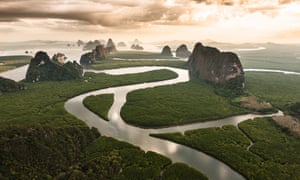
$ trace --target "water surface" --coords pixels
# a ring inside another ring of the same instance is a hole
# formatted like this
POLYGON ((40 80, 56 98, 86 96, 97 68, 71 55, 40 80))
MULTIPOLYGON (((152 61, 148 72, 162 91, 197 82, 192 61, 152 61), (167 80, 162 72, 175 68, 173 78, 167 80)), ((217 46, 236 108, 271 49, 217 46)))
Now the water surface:
MULTIPOLYGON (((132 91, 142 89, 185 82, 189 81, 188 70, 166 67, 160 67, 152 66, 150 67, 137 67, 98 71, 94 70, 85 70, 97 73, 105 73, 113 75, 130 74, 162 69, 167 69, 177 73, 178 77, 174 79, 157 82, 146 83, 124 86, 103 89, 94 91, 80 95, 68 100, 65 104, 65 107, 67 111, 83 121, 90 127, 96 127, 102 135, 112 137, 138 146, 147 151, 153 151, 164 155, 170 158, 174 162, 183 162, 197 169, 207 175, 210 179, 221 180, 235 180, 243 179, 245 178, 222 162, 212 157, 201 152, 179 144, 155 138, 148 136, 152 133, 157 133, 182 132, 189 130, 213 127, 218 127, 226 125, 236 125, 240 122, 258 117, 278 115, 282 115, 282 112, 268 115, 261 115, 249 114, 231 117, 213 121, 192 124, 165 128, 157 129, 144 129, 132 126, 125 123, 120 115, 121 108, 125 104, 127 94, 132 91), (114 94, 114 103, 110 109, 108 117, 110 121, 105 121, 84 107, 82 102, 84 98, 93 95, 107 94, 109 93, 114 94)), ((28 65, 16 69, 1 73, 0 75, 18 81, 24 79, 28 65)), ((245 71, 266 72, 270 72, 300 75, 299 73, 288 71, 261 69, 245 69, 245 71)))
POLYGON ((86 93, 68 100, 65 104, 66 110, 78 118, 84 121, 91 127, 96 127, 102 135, 113 137, 120 140, 125 141, 138 146, 147 151, 154 151, 164 155, 172 159, 173 162, 182 162, 194 167, 207 175, 211 179, 233 180, 244 179, 244 177, 239 174, 222 162, 212 157, 201 152, 179 144, 155 138, 149 136, 149 134, 154 133, 183 132, 189 130, 212 127, 217 127, 225 125, 236 125, 240 122, 258 117, 278 115, 282 115, 282 112, 269 115, 258 115, 250 114, 231 117, 213 121, 173 127, 158 129, 143 129, 126 124, 120 115, 121 108, 126 102, 126 97, 128 93, 135 90, 173 84, 190 81, 189 80, 188 70, 166 67, 136 67, 132 68, 124 68, 111 70, 97 71, 93 70, 92 72, 99 73, 105 73, 113 75, 118 75, 130 73, 139 73, 152 70, 165 69, 171 70, 177 73, 178 77, 175 79, 156 82, 131 85, 109 88, 86 93), (84 98, 93 95, 107 94, 110 93, 114 94, 114 102, 111 108, 110 108, 108 116, 109 122, 105 121, 84 107, 82 103, 84 98))

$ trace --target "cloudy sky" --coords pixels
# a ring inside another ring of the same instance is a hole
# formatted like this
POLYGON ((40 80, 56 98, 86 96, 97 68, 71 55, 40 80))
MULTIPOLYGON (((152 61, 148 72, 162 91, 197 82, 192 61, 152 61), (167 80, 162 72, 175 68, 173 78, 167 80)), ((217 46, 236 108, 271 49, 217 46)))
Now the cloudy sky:
POLYGON ((0 41, 12 41, 35 40, 39 39, 46 40, 75 40, 106 39, 109 37, 120 40, 132 40, 137 38, 143 41, 179 40, 190 40, 194 41, 210 39, 211 40, 227 42, 267 42, 300 43, 300 0, 1 0, 0 7, 0 41))

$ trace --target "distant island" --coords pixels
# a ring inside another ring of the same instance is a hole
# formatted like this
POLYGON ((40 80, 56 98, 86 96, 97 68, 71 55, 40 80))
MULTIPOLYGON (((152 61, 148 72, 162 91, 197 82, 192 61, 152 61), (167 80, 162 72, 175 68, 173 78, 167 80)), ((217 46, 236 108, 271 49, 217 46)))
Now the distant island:
POLYGON ((50 59, 50 58, 46 52, 40 51, 38 52, 37 52, 34 58, 32 58, 27 71, 25 81, 30 82, 46 81, 61 80, 66 80, 79 79, 82 77, 83 69, 76 61, 64 63, 64 62, 66 58, 63 54, 59 53, 54 55, 52 59, 50 59))
MULTIPOLYGON (((264 44, 265 50, 250 50, 244 43, 245 51, 240 51, 232 44, 227 48, 223 48, 226 44, 218 46, 196 43, 192 52, 188 51, 191 45, 185 42, 167 43, 157 46, 154 52, 116 48, 112 39, 106 42, 99 40, 100 44, 84 53, 81 49, 87 44, 82 41, 74 42, 70 42, 70 46, 54 44, 55 52, 46 50, 33 51, 34 56, 5 56, 0 58, 3 70, 29 66, 25 81, 19 82, 0 77, 0 134, 0 167, 0 178, 25 179, 70 179, 74 178, 83 179, 134 179, 139 176, 145 179, 203 179, 225 176, 208 162, 203 169, 191 163, 190 156, 195 153, 192 159, 202 162, 202 152, 221 167, 226 169, 226 177, 236 177, 252 179, 265 179, 277 177, 281 179, 297 179, 300 175, 297 170, 300 168, 297 148, 299 143, 300 93, 300 81, 297 70, 294 49, 273 44, 264 44), (75 62, 68 62, 64 50, 78 53, 78 61, 81 55, 82 66, 75 62), (101 116, 108 121, 121 122, 111 118, 109 113, 120 116, 126 122, 107 127, 101 116), (164 139, 176 144, 177 151, 164 152, 168 146, 164 139), (196 169, 181 163, 171 163, 175 154, 196 169), (100 134, 108 134, 133 144, 139 144, 139 148, 100 134), (145 87, 125 94, 120 90, 125 87, 145 87), (111 108, 122 99, 127 100, 121 109, 111 108), (150 147, 143 142, 151 142, 154 152, 141 150, 150 147), (290 52, 285 54, 285 65, 280 57, 281 51, 290 52), (101 72, 113 73, 123 75, 110 75, 101 72), (98 130, 94 128, 89 128, 86 123, 90 126, 97 126, 98 130), (167 84, 162 83, 177 82, 181 83, 167 84), (230 49, 229 53, 221 49, 230 49), (156 153, 165 153, 166 157, 156 153), (248 67, 256 67, 253 71, 248 67)), ((2 77, 10 77, 4 72, 2 77)))
POLYGON ((90 52, 88 52, 82 55, 80 59, 80 64, 83 65, 87 65, 95 63, 97 61, 105 60, 108 55, 111 54, 118 52, 115 44, 111 38, 109 38, 107 43, 106 46, 105 46, 101 44, 96 45, 95 49, 94 49, 90 52))
POLYGON ((236 54, 232 52, 222 52, 216 48, 212 47, 203 46, 202 43, 197 43, 195 46, 193 51, 188 60, 188 65, 189 71, 191 75, 206 81, 223 86, 227 89, 234 91, 239 94, 243 92, 245 80, 244 75, 244 71, 241 62, 236 54))

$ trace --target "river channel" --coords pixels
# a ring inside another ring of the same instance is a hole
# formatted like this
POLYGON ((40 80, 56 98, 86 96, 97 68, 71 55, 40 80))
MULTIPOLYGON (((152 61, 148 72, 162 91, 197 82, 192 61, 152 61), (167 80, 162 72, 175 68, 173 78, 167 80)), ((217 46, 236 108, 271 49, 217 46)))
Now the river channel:
MULTIPOLYGON (((96 127, 102 135, 106 136, 113 137, 119 140, 125 141, 138 146, 147 151, 153 151, 164 155, 170 158, 174 162, 183 162, 199 170, 207 175, 209 179, 218 180, 233 180, 244 179, 244 177, 239 174, 222 162, 210 156, 196 150, 171 142, 155 138, 149 136, 149 134, 156 133, 181 132, 188 130, 212 127, 216 127, 226 125, 236 125, 243 121, 257 117, 263 117, 263 115, 259 115, 249 114, 231 117, 213 121, 173 127, 157 129, 144 129, 126 124, 120 115, 121 109, 126 102, 126 97, 129 92, 142 89, 179 83, 189 81, 188 70, 166 67, 158 67, 153 66, 149 67, 142 67, 126 68, 111 70, 97 71, 93 70, 90 72, 100 73, 104 73, 112 75, 118 75, 132 73, 138 73, 161 69, 167 69, 175 72, 179 75, 177 78, 170 80, 132 85, 116 87, 98 90, 83 94, 70 99, 64 104, 67 111, 85 122, 91 127, 96 127), (87 109, 82 103, 85 98, 92 95, 99 95, 101 94, 114 94, 114 102, 109 111, 108 117, 110 121, 105 121, 87 109)), ((282 115, 282 111, 275 114, 265 115, 264 116, 282 115)))
MULTIPOLYGON (((71 114, 85 122, 88 126, 97 128, 102 135, 112 137, 135 145, 146 151, 153 151, 169 157, 174 162, 183 162, 197 169, 207 175, 211 180, 234 180, 245 179, 244 177, 222 162, 206 154, 183 145, 151 137, 149 134, 156 133, 182 132, 189 130, 213 127, 218 127, 226 125, 236 125, 245 120, 261 117, 283 115, 283 113, 279 111, 278 113, 266 115, 261 115, 249 114, 230 117, 212 121, 172 127, 156 129, 145 129, 129 125, 125 123, 120 115, 121 109, 126 102, 126 97, 129 92, 141 89, 174 84, 189 81, 188 71, 183 69, 157 66, 152 66, 148 67, 137 67, 98 71, 94 70, 86 70, 86 72, 104 73, 112 75, 131 74, 163 69, 167 69, 177 73, 178 77, 174 79, 148 83, 144 83, 132 85, 115 87, 97 90, 80 95, 68 100, 65 104, 65 109, 71 114), (85 98, 92 95, 99 95, 102 94, 114 94, 114 102, 111 108, 110 108, 108 117, 110 121, 105 121, 86 108, 82 103, 85 98)), ((9 71, 0 73, 1 76, 18 81, 24 79, 28 65, 9 71)), ((299 73, 287 71, 262 69, 245 69, 245 71, 264 72, 269 72, 300 75, 299 73)))

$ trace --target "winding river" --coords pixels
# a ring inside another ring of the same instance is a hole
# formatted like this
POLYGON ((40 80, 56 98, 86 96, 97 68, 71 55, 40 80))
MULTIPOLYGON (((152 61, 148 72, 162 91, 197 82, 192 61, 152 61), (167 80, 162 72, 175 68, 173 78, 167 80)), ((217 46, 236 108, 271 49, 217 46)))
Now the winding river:
MULTIPOLYGON (((159 129, 145 129, 132 126, 125 123, 120 115, 121 108, 126 103, 126 97, 128 93, 135 90, 173 84, 190 81, 189 80, 188 70, 166 67, 158 67, 152 66, 150 67, 143 67, 125 68, 112 70, 96 71, 94 70, 90 72, 100 73, 104 73, 112 75, 116 75, 132 73, 137 73, 161 69, 167 69, 175 72, 179 75, 177 78, 170 80, 132 85, 116 87, 98 90, 80 95, 68 100, 65 104, 65 108, 69 113, 86 122, 91 127, 96 127, 102 135, 113 137, 120 140, 125 141, 138 146, 147 151, 151 150, 159 153, 171 158, 173 162, 182 162, 190 165, 204 173, 211 179, 234 180, 245 178, 239 174, 222 162, 210 156, 196 150, 171 142, 155 138, 149 136, 149 134, 154 133, 183 132, 187 130, 221 126, 230 124, 235 125, 243 121, 257 117, 262 117, 262 115, 258 115, 250 114, 231 117, 214 121, 186 125, 159 129), (114 102, 109 112, 108 117, 110 121, 105 121, 87 109, 82 102, 85 98, 92 95, 109 94, 114 94, 114 102)), ((279 112, 275 114, 266 115, 264 116, 283 115, 279 112)))
MULTIPOLYGON (((85 93, 68 100, 65 104, 65 109, 71 114, 85 122, 88 126, 97 128, 102 135, 112 137, 138 146, 147 151, 153 151, 169 157, 174 162, 183 162, 197 169, 207 175, 209 179, 218 180, 234 180, 245 179, 243 176, 236 172, 227 165, 220 161, 208 155, 183 145, 155 138, 148 136, 152 133, 157 133, 182 132, 189 130, 212 127, 219 127, 225 125, 236 125, 243 121, 257 117, 273 116, 278 115, 282 115, 282 112, 268 115, 260 115, 250 114, 235 116, 218 120, 179 126, 157 129, 145 129, 136 127, 125 123, 120 115, 121 108, 126 103, 126 97, 128 93, 135 90, 174 84, 189 81, 188 71, 183 69, 157 66, 151 66, 149 67, 141 67, 125 68, 110 70, 97 71, 93 70, 85 70, 88 71, 98 73, 104 73, 112 75, 117 75, 133 73, 138 73, 155 70, 166 69, 176 72, 179 76, 174 79, 156 82, 144 83, 103 89, 85 93), (92 95, 99 95, 102 94, 114 94, 114 102, 111 108, 110 108, 108 117, 110 121, 105 121, 89 110, 83 105, 83 99, 92 95)), ((10 71, 2 73, 0 75, 17 81, 22 80, 25 76, 26 70, 28 66, 23 66, 23 67, 10 71)), ((279 73, 300 75, 300 73, 294 72, 276 70, 256 69, 245 69, 245 71, 266 72, 275 72, 279 73)))

